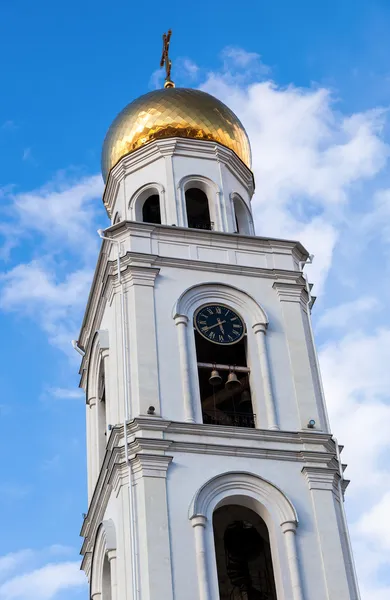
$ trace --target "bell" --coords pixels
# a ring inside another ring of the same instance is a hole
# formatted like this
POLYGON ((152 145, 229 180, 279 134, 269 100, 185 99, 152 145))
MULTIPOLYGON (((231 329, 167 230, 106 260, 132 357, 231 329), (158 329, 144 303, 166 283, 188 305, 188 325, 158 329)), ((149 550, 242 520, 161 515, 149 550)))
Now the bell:
POLYGON ((249 406, 251 407, 251 398, 249 392, 246 390, 244 390, 241 395, 241 397, 238 403, 238 406, 240 410, 243 410, 249 406))
POLYGON ((225 388, 229 391, 232 392, 236 392, 242 388, 241 384, 237 377, 236 373, 234 371, 230 372, 227 380, 225 384, 225 388))
POLYGON ((216 386, 221 385, 222 381, 222 379, 217 370, 212 370, 209 380, 209 382, 212 386, 216 386))

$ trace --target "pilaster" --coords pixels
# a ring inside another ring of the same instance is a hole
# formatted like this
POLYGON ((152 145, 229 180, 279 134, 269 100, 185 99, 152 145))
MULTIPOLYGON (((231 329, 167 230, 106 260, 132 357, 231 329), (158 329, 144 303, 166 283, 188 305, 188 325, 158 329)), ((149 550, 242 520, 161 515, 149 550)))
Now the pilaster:
POLYGON ((275 282, 273 286, 279 298, 282 310, 285 333, 288 347, 291 369, 295 392, 297 409, 299 417, 298 426, 303 429, 307 427, 307 423, 313 419, 316 423, 316 427, 325 430, 324 410, 318 384, 318 375, 313 354, 313 349, 310 337, 308 320, 310 317, 307 313, 307 304, 308 298, 306 288, 304 284, 295 283, 275 282))
POLYGON ((125 292, 126 330, 129 335, 129 352, 131 397, 130 416, 146 415, 149 406, 154 406, 156 415, 160 415, 160 406, 158 372, 158 362, 156 336, 154 293, 154 284, 160 269, 150 267, 128 266, 122 276, 125 292))
POLYGON ((171 568, 171 555, 169 531, 166 481, 167 471, 173 457, 160 454, 145 454, 141 453, 135 455, 131 462, 135 485, 136 507, 136 516, 138 535, 140 584, 142 591, 142 598, 149 600, 173 600, 173 590, 171 568))
POLYGON ((310 491, 319 549, 322 560, 323 579, 328 600, 334 600, 335 598, 357 600, 358 598, 353 571, 343 529, 340 502, 344 501, 340 498, 339 485, 339 474, 337 468, 326 468, 306 466, 301 470, 307 482, 310 491))

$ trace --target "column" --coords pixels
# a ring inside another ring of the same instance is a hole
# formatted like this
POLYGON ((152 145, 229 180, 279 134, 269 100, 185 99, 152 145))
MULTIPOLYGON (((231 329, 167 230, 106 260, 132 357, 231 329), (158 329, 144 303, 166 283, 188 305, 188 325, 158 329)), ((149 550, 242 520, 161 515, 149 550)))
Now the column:
POLYGON ((257 343, 260 367, 263 384, 264 395, 266 411, 268 423, 268 428, 272 430, 279 430, 274 399, 271 384, 269 365, 265 338, 267 325, 263 323, 258 323, 253 325, 253 329, 257 343))
POLYGON ((197 566, 199 589, 199 596, 200 600, 210 600, 210 596, 208 580, 206 551, 205 534, 205 529, 207 520, 205 516, 201 515, 196 515, 191 518, 191 523, 194 529, 195 541, 195 546, 197 566))
POLYGON ((188 318, 183 315, 176 315, 174 319, 177 327, 180 364, 180 370, 182 382, 184 413, 184 420, 188 422, 195 422, 191 390, 190 366, 189 361, 187 341, 187 332, 188 318))
POLYGON ((339 474, 337 468, 315 467, 303 467, 302 472, 306 478, 311 494, 314 520, 322 562, 325 587, 328 599, 341 598, 348 600, 358 600, 359 596, 349 553, 344 543, 340 502, 342 501, 339 494, 338 483, 339 474))
POLYGON ((112 549, 107 552, 107 555, 110 566, 111 584, 111 600, 117 600, 117 573, 116 554, 116 550, 112 549))
POLYGON ((295 536, 296 532, 296 521, 288 521, 281 524, 285 542, 290 574, 292 590, 292 596, 293 600, 303 600, 303 594, 297 553, 295 536))

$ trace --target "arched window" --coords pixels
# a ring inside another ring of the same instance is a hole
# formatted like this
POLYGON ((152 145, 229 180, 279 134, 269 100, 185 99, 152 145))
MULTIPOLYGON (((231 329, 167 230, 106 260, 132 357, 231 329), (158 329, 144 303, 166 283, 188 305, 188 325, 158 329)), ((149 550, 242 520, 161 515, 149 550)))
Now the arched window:
POLYGON ((153 194, 146 199, 143 205, 142 210, 142 218, 143 222, 147 223, 156 224, 161 224, 160 199, 158 194, 153 194))
POLYGON ((103 563, 102 576, 102 600, 111 600, 112 596, 111 589, 112 589, 111 576, 111 572, 110 565, 107 554, 105 554, 103 563))
POLYGON ((253 234, 252 225, 252 219, 248 208, 243 200, 238 195, 234 195, 233 200, 234 212, 235 218, 236 232, 241 234, 248 235, 253 234))
POLYGON ((107 437, 107 419, 106 400, 105 379, 104 364, 102 359, 100 367, 98 383, 98 437, 99 459, 99 464, 101 465, 103 461, 106 449, 107 437))
POLYGON ((121 217, 119 212, 117 212, 114 217, 113 221, 113 225, 114 225, 120 222, 121 221, 121 217))
POLYGON ((212 224, 210 219, 209 204, 207 195, 203 190, 196 188, 188 188, 185 192, 187 219, 188 227, 192 228, 210 230, 212 229, 212 224))
POLYGON ((213 527, 220 600, 277 600, 270 545, 268 530, 264 521, 256 512, 244 506, 231 504, 218 507, 213 514, 213 527))
POLYGON ((247 348, 245 324, 239 315, 227 306, 218 303, 205 305, 197 310, 194 316, 194 328, 200 395, 203 419, 203 423, 255 428, 255 416, 253 412, 249 378, 250 370, 247 365, 247 348))

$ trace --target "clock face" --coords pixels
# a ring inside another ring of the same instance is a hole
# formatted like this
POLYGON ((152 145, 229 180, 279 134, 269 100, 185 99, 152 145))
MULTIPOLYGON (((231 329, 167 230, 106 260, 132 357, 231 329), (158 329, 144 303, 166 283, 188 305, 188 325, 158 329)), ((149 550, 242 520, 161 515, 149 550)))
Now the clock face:
POLYGON ((208 304, 198 309, 195 314, 194 323, 197 330, 204 338, 214 343, 227 345, 236 343, 241 340, 245 333, 245 326, 243 321, 239 315, 231 309, 221 304, 208 304))

